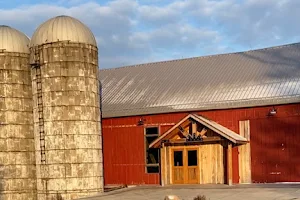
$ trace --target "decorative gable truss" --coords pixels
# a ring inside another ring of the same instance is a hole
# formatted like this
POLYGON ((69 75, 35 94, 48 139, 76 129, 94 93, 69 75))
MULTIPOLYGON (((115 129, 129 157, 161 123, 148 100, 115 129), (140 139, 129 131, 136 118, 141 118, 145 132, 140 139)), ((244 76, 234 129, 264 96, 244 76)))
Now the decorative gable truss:
POLYGON ((193 132, 190 132, 186 130, 180 125, 179 124, 178 128, 182 135, 185 137, 186 141, 201 141, 204 139, 202 138, 207 138, 207 136, 205 135, 207 132, 207 130, 204 126, 200 132, 196 129, 197 130, 193 132))
POLYGON ((219 124, 211 120, 207 119, 202 116, 194 114, 190 114, 184 118, 179 122, 158 138, 150 144, 149 148, 159 148, 162 142, 178 143, 179 142, 211 142, 224 140, 228 140, 234 144, 243 144, 248 142, 247 139, 238 134, 219 124))

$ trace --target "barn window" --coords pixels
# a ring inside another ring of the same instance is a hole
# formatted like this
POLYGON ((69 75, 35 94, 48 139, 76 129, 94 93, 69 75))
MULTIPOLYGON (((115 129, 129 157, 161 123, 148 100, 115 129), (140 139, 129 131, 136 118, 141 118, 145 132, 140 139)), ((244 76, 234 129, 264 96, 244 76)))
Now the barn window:
POLYGON ((145 128, 145 153, 146 159, 145 157, 146 163, 146 172, 149 173, 159 173, 159 167, 160 149, 156 148, 149 148, 149 146, 153 141, 159 137, 159 128, 157 127, 149 127, 145 128))

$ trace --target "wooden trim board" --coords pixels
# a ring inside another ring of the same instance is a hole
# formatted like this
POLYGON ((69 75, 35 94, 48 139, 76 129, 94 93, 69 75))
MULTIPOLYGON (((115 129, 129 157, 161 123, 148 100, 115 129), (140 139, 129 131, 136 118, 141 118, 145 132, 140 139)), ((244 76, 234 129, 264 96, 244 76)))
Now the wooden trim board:
POLYGON ((239 183, 243 184, 248 183, 252 183, 251 172, 251 155, 250 136, 250 121, 248 120, 244 120, 246 121, 240 121, 239 124, 239 129, 240 135, 246 138, 249 142, 246 144, 242 145, 238 147, 239 157, 238 155, 239 161, 239 183))

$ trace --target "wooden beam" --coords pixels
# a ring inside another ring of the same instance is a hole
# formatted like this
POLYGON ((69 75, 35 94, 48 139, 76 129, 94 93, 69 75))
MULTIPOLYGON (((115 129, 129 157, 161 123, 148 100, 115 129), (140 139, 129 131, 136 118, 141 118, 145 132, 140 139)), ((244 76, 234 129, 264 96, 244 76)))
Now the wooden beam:
POLYGON ((233 177, 232 162, 232 143, 230 142, 228 142, 227 151, 227 184, 231 186, 232 184, 233 177))
POLYGON ((178 126, 178 129, 181 134, 185 137, 189 134, 188 127, 183 128, 182 126, 178 126))
MULTIPOLYGON (((203 136, 202 141, 187 141, 186 138, 181 138, 177 135, 174 136, 174 137, 167 140, 166 141, 165 143, 167 144, 168 143, 182 143, 197 142, 203 143, 206 142, 216 142, 224 140, 219 136, 213 136, 211 137, 203 136)), ((205 133, 207 131, 206 129, 205 133)))
POLYGON ((172 138, 174 139, 170 139, 169 142, 173 143, 180 142, 186 142, 186 138, 172 138))
POLYGON ((216 136, 213 137, 209 137, 205 138, 204 137, 202 141, 186 141, 186 139, 185 138, 176 140, 171 140, 167 141, 164 143, 165 145, 172 144, 183 144, 181 145, 188 144, 195 144, 193 145, 206 143, 213 142, 219 142, 224 140, 220 137, 216 136))
POLYGON ((209 142, 220 141, 224 140, 220 137, 218 136, 214 136, 212 137, 207 137, 203 138, 203 142, 209 142))
POLYGON ((196 135, 197 131, 197 123, 196 122, 192 122, 192 133, 189 134, 194 134, 195 133, 196 135))
POLYGON ((184 128, 185 132, 185 136, 187 136, 189 133, 189 126, 187 126, 184 128))
POLYGON ((208 129, 204 128, 199 132, 197 131, 196 135, 199 136, 199 135, 203 137, 204 138, 208 137, 204 135, 207 133, 207 130, 208 129))

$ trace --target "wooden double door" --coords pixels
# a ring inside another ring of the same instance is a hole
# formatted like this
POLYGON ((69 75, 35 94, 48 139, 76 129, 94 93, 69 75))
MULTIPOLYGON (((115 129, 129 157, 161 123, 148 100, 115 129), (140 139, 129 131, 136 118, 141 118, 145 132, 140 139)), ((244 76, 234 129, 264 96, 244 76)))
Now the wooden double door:
POLYGON ((172 155, 171 159, 172 163, 172 180, 173 184, 195 184, 199 183, 199 168, 198 149, 196 148, 191 149, 189 148, 185 148, 179 149, 181 148, 177 148, 172 150, 172 155))

